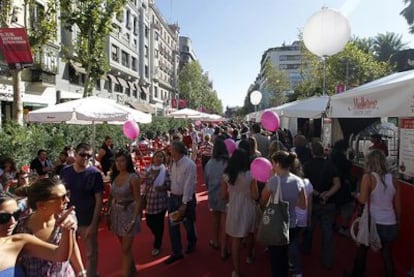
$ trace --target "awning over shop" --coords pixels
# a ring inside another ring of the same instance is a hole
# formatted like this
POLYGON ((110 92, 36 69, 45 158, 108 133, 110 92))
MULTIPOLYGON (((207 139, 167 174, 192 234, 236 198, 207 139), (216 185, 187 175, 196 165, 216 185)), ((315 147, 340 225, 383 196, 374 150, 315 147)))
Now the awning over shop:
POLYGON ((129 88, 129 86, 126 80, 122 79, 124 78, 117 77, 118 82, 121 86, 125 88, 129 88))
POLYGON ((46 107, 49 105, 53 105, 55 100, 56 99, 49 99, 46 97, 40 95, 36 95, 32 94, 24 93, 22 97, 23 104, 24 106, 37 107, 46 107))
POLYGON ((63 99, 78 99, 83 97, 83 90, 82 93, 72 92, 61 90, 60 93, 60 98, 63 99))
POLYGON ((397 117, 407 117, 414 116, 414 70, 410 70, 402 72, 395 73, 368 83, 343 93, 331 96, 330 101, 330 106, 328 112, 328 116, 334 118, 356 118, 397 117))
POLYGON ((134 82, 128 81, 127 82, 131 91, 134 90, 136 90, 136 86, 135 86, 134 82))
POLYGON ((82 67, 82 65, 76 62, 72 62, 74 61, 70 62, 70 66, 77 72, 81 74, 86 74, 86 70, 82 67))
POLYGON ((111 74, 108 73, 107 76, 110 81, 114 84, 119 84, 119 83, 116 77, 111 74))
POLYGON ((128 104, 135 109, 139 111, 145 112, 148 113, 154 113, 155 111, 153 107, 149 104, 144 102, 136 101, 129 101, 128 104))
POLYGON ((149 94, 149 90, 148 87, 140 86, 141 87, 141 91, 148 95, 149 94))

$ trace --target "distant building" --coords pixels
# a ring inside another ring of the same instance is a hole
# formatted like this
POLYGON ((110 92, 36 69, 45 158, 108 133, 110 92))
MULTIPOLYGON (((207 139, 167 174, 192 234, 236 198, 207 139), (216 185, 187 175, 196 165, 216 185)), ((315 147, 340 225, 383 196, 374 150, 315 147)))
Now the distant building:
POLYGON ((255 82, 256 85, 258 85, 263 97, 261 102, 260 107, 267 107, 270 99, 269 93, 266 92, 266 82, 264 74, 265 65, 269 60, 273 66, 282 71, 286 71, 288 75, 288 80, 290 85, 289 92, 294 91, 295 87, 302 81, 301 68, 303 54, 301 53, 299 41, 295 41, 290 45, 284 45, 277 47, 267 49, 262 56, 261 63, 261 68, 260 73, 258 77, 255 82))
POLYGON ((180 36, 179 39, 179 48, 180 52, 179 71, 186 65, 191 62, 197 60, 197 58, 193 50, 192 42, 190 38, 185 36, 180 36))
MULTIPOLYGON (((177 96, 177 71, 180 58, 179 41, 179 27, 175 24, 168 24, 155 5, 155 0, 130 0, 125 6, 114 18, 112 24, 113 30, 108 37, 106 49, 111 70, 97 82, 93 93, 100 97, 113 99, 122 104, 128 105, 140 110, 153 113, 163 114, 171 105, 171 100, 177 96)), ((61 55, 64 49, 65 54, 75 56, 74 47, 78 31, 75 25, 71 31, 64 29, 59 19, 59 10, 57 20, 58 28, 55 41, 51 41, 42 47, 34 56, 34 66, 22 72, 21 88, 25 112, 40 107, 82 97, 86 71, 81 65, 61 55)), ((0 62, 0 109, 3 119, 7 120, 11 118, 13 95, 11 76, 6 64, 0 62)), ((13 11, 11 17, 12 27, 23 27, 24 13, 19 7, 23 7, 23 0, 12 0, 10 4, 13 11)), ((35 15, 41 15, 47 5, 47 0, 36 0, 35 10, 26 14, 35 15)), ((29 20, 32 24, 36 24, 36 20, 29 20)))

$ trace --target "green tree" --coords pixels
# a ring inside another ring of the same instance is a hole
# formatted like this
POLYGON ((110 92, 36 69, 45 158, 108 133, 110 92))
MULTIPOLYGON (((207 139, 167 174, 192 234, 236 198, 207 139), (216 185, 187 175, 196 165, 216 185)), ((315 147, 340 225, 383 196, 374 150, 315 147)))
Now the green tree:
POLYGON ((374 39, 370 37, 366 38, 363 38, 355 37, 352 39, 359 49, 366 53, 371 54, 374 52, 374 39))
POLYGON ((377 60, 382 62, 385 61, 389 61, 390 57, 394 54, 406 48, 407 44, 402 42, 402 35, 391 32, 387 32, 384 34, 378 34, 373 40, 373 46, 374 54, 377 60))
POLYGON ((411 34, 414 34, 414 0, 403 0, 403 1, 406 5, 406 7, 402 10, 400 14, 404 17, 409 25, 409 30, 411 34))
POLYGON ((112 30, 112 20, 115 14, 119 13, 127 2, 126 0, 61 0, 61 18, 62 24, 67 30, 72 31, 76 30, 76 41, 73 53, 65 50, 65 55, 68 60, 74 61, 82 65, 86 72, 85 76, 84 93, 84 97, 91 95, 97 80, 110 69, 105 49, 107 38, 112 30))
POLYGON ((181 70, 178 77, 179 95, 180 99, 186 99, 188 107, 194 109, 198 109, 202 107, 209 112, 222 113, 223 109, 221 101, 218 99, 217 94, 214 90, 210 81, 207 74, 202 72, 204 71, 198 61, 193 61, 184 66, 181 70))
MULTIPOLYGON (((326 94, 334 94, 336 86, 340 84, 350 87, 355 87, 384 76, 391 72, 391 67, 389 63, 377 61, 372 53, 367 53, 365 49, 360 49, 358 40, 348 42, 343 51, 326 59, 326 94)), ((295 97, 299 99, 323 94, 323 64, 320 58, 312 54, 304 48, 303 76, 304 80, 295 90, 295 97)))
MULTIPOLYGON (((46 7, 42 8, 35 0, 25 0, 23 3, 23 22, 27 32, 29 41, 32 51, 36 55, 42 55, 42 46, 56 38, 57 32, 57 0, 48 0, 46 3, 46 7)), ((16 66, 15 68, 11 69, 11 73, 13 85, 13 96, 12 119, 16 122, 21 125, 23 124, 23 104, 20 91, 20 81, 22 68, 16 66)), ((4 0, 0 2, 0 27, 10 27, 14 22, 18 21, 18 13, 11 9, 12 5, 12 0, 4 0)))
POLYGON ((265 92, 270 94, 269 101, 269 107, 276 106, 286 103, 287 99, 286 94, 290 88, 288 78, 287 71, 281 70, 275 67, 272 62, 269 60, 264 64, 265 92))

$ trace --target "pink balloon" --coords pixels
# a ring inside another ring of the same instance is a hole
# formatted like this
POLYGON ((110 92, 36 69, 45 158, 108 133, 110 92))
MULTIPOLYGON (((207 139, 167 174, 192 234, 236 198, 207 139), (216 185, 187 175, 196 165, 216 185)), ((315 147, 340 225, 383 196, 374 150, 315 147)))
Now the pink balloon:
POLYGON ((278 114, 272 111, 267 111, 265 112, 264 112, 261 118, 261 123, 263 127, 264 128, 269 131, 275 131, 279 128, 280 124, 280 120, 278 114))
POLYGON ((254 178, 259 181, 264 183, 267 182, 271 175, 272 166, 271 162, 268 159, 261 157, 254 159, 252 163, 251 162, 250 170, 253 177, 254 178))
POLYGON ((236 149, 236 144, 234 140, 230 138, 228 138, 224 140, 225 145, 229 155, 231 155, 236 149))
POLYGON ((138 137, 140 132, 139 127, 135 121, 133 120, 127 120, 123 125, 123 132, 126 138, 127 137, 129 139, 134 140, 138 137))

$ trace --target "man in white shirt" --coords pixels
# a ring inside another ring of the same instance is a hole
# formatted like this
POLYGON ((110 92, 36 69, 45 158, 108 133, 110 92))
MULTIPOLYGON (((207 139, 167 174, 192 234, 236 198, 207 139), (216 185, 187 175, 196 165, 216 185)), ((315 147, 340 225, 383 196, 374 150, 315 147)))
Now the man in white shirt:
MULTIPOLYGON (((171 145, 171 154, 173 161, 170 174, 171 182, 171 191, 168 206, 168 210, 170 214, 176 211, 179 211, 179 217, 176 221, 182 220, 186 230, 188 242, 186 254, 192 253, 195 249, 197 238, 195 224, 195 209, 196 205, 195 192, 197 177, 196 164, 187 155, 187 150, 183 142, 179 141, 173 141, 171 145)), ((172 249, 172 254, 165 262, 167 265, 183 258, 180 229, 180 225, 170 219, 169 222, 169 230, 172 249)))

